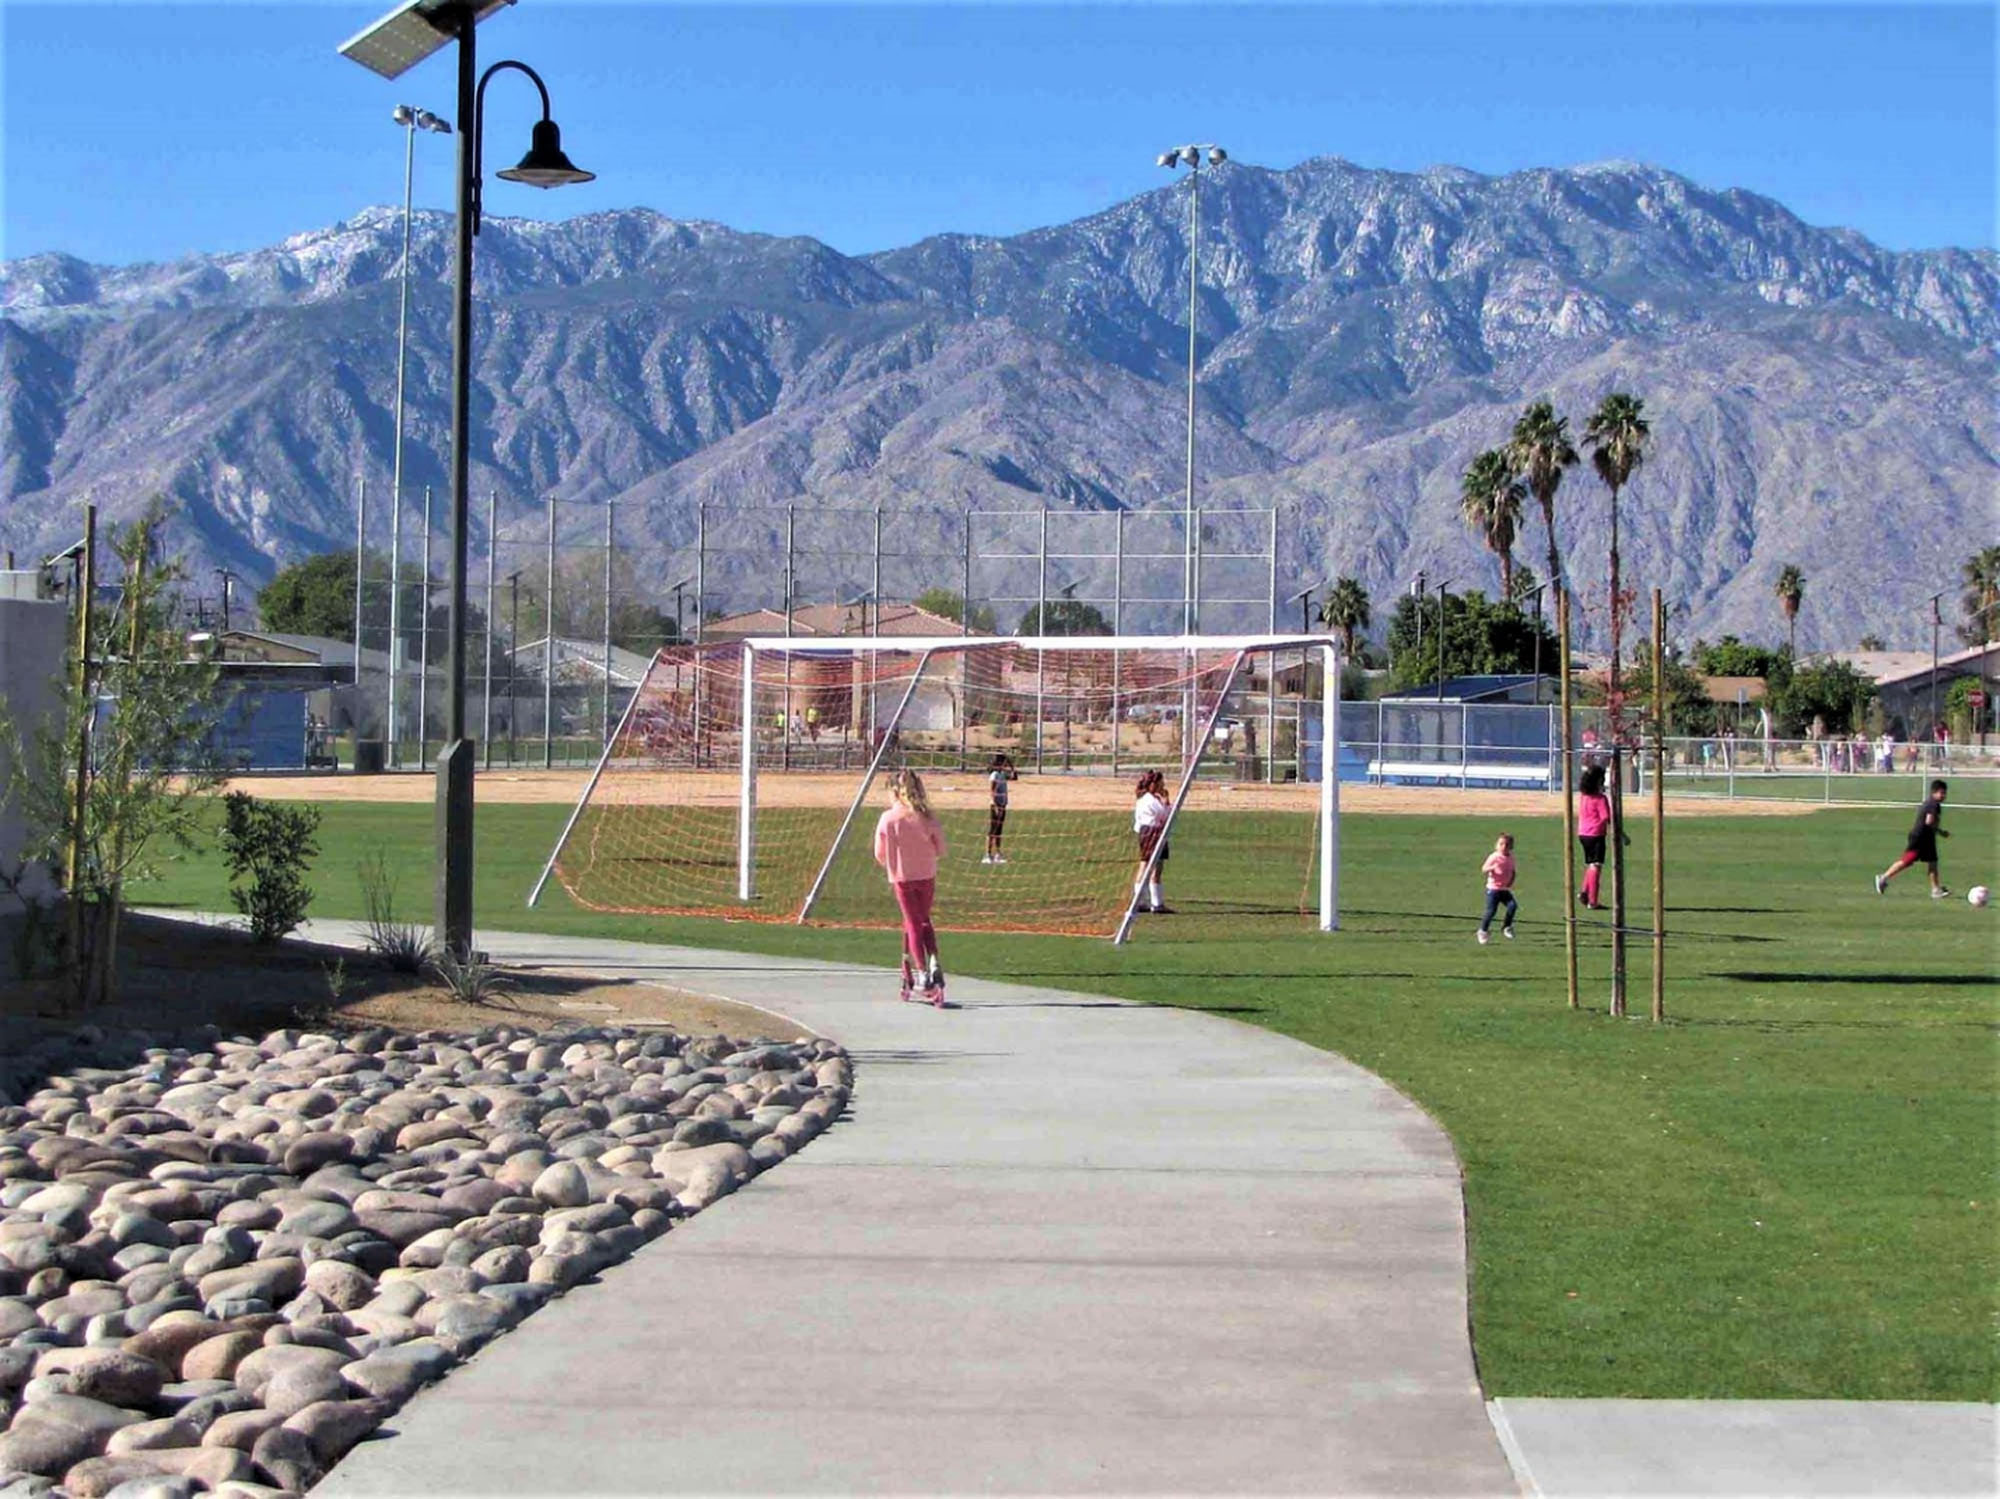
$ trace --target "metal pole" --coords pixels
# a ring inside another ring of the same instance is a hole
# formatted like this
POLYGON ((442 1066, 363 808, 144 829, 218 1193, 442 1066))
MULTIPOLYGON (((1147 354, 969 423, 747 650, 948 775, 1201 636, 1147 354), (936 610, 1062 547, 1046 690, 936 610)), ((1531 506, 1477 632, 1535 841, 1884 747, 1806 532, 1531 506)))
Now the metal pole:
POLYGON ((1447 582, 1442 582, 1438 585, 1439 599, 1439 622, 1437 636, 1438 671, 1437 688, 1437 701, 1442 703, 1444 699, 1444 686, 1446 666, 1446 598, 1447 582))
POLYGON ((389 661, 388 754, 392 769, 400 765, 400 754, 397 681, 400 574, 399 536, 403 477, 403 447, 408 309, 409 305, 414 141, 416 122, 414 114, 406 124, 406 163, 397 350, 396 399, 392 465, 392 555, 389 661))
POLYGON ((694 641, 696 645, 702 644, 706 609, 705 600, 706 514, 706 501, 699 503, 697 521, 697 563, 695 577, 695 587, 697 606, 697 616, 694 641))
POLYGON ((555 623, 555 581, 556 501, 552 496, 547 501, 544 620, 544 702, 543 765, 545 769, 552 767, 553 713, 553 647, 555 623))
MULTIPOLYGON (((1110 772, 1115 777, 1120 773, 1119 754, 1123 720, 1121 699, 1122 679, 1122 649, 1113 647, 1110 743, 1110 772)), ((1122 602, 1123 531, 1126 511, 1113 511, 1114 527, 1113 633, 1118 638, 1123 636, 1122 602)))
MULTIPOLYGON (((1265 780, 1268 785, 1275 781, 1275 739, 1277 654, 1269 651, 1266 655, 1266 730, 1264 752, 1265 780)), ((1274 505, 1269 514, 1269 571, 1267 589, 1267 632, 1276 635, 1277 596, 1278 509, 1274 505)))
MULTIPOLYGON (((795 506, 787 506, 784 578, 784 609, 785 617, 784 636, 788 641, 794 634, 795 554, 795 506)), ((781 761, 783 768, 789 770, 791 753, 792 672, 793 662, 789 649, 785 652, 782 709, 783 718, 780 731, 781 761)))
POLYGON ((1189 317, 1185 499, 1184 503, 1184 605, 1183 634, 1198 634, 1195 619, 1195 532, 1198 523, 1194 504, 1198 289, 1199 153, 1190 152, 1189 317))
POLYGON ((1935 744, 1936 727, 1938 722, 1937 695, 1939 660, 1939 634, 1941 626, 1941 617, 1939 602, 1942 596, 1941 592, 1931 597, 1933 617, 1933 637, 1932 658, 1929 687, 1930 727, 1929 731, 1935 744))
POLYGON ((425 525, 422 549, 423 582, 420 609, 421 616, 419 649, 420 671, 418 686, 418 763, 423 764, 427 757, 428 743, 427 691, 430 660, 429 656, 431 591, 432 494, 430 487, 426 485, 424 500, 425 525))
MULTIPOLYGON (((962 772, 967 768, 969 753, 969 720, 970 712, 969 651, 961 650, 958 654, 959 682, 959 767, 962 772)), ((960 635, 962 639, 969 637, 971 608, 971 519, 969 510, 962 515, 962 537, 963 543, 960 635)), ((878 593, 877 605, 878 619, 880 606, 878 593)))
POLYGON ((490 489, 487 519, 488 549, 486 576, 483 646, 482 727, 481 741, 484 766, 490 769, 492 758, 492 660, 494 645, 494 628, 497 504, 497 490, 490 489))
POLYGON ((888 731, 875 746, 866 775, 853 797, 835 837, 812 883, 796 918, 798 925, 806 922, 829 875, 842 844, 861 808, 886 755, 890 735, 898 731, 901 719, 933 654, 932 650, 924 650, 907 684, 890 723, 888 731))
POLYGON ((1665 755, 1664 727, 1666 708, 1663 668, 1664 605, 1660 589, 1652 589, 1652 667, 1654 706, 1654 778, 1652 802, 1653 916, 1653 959, 1651 997, 1651 1018, 1656 1023, 1664 1021, 1665 927, 1664 813, 1665 755))
POLYGON ((363 581, 365 562, 366 532, 366 483, 364 478, 357 480, 357 510, 355 564, 356 570, 353 641, 354 645, 353 678, 354 694, 354 725, 356 742, 360 737, 361 705, 361 679, 363 628, 363 581))
POLYGON ((400 768, 401 758, 399 703, 399 680, 402 665, 401 610, 402 581, 400 576, 402 507, 400 489, 392 489, 390 593, 388 657, 388 761, 391 769, 400 768))
POLYGON ((1546 584, 1535 592, 1536 625, 1533 650, 1534 654, 1534 702, 1541 704, 1542 673, 1543 596, 1546 590, 1546 584))
POLYGON ((603 655, 604 671, 601 696, 600 727, 609 737, 611 730, 610 712, 612 667, 613 563, 615 540, 615 502, 607 500, 605 510, 605 556, 603 572, 604 590, 603 621, 603 655))
POLYGON ((508 762, 510 766, 517 764, 516 707, 516 667, 519 641, 518 624, 518 582, 521 570, 517 569, 509 575, 510 593, 510 630, 508 640, 507 696, 508 700, 507 728, 509 739, 508 762))
POLYGON ((438 763, 436 809, 438 836, 434 917, 437 941, 461 957, 470 951, 473 919, 472 866, 474 829, 473 748, 466 738, 464 717, 467 534, 469 506, 470 408, 475 174, 479 124, 476 106, 475 8, 459 7, 458 180, 454 300, 451 493, 451 554, 448 634, 449 676, 447 746, 438 763))
MULTIPOLYGON (((1048 512, 1045 505, 1039 515, 1038 570, 1036 621, 1036 634, 1045 638, 1051 634, 1047 617, 1047 540, 1048 512)), ((1037 772, 1043 771, 1043 731, 1046 651, 1037 649, 1035 749, 1037 772)))
POLYGON ((740 693, 741 743, 739 773, 738 899, 746 903, 755 899, 755 824, 756 786, 755 655, 751 643, 746 640, 740 646, 741 674, 740 693))
POLYGON ((1322 719, 1322 773, 1319 804, 1321 865, 1319 926, 1322 931, 1339 930, 1339 901, 1340 833, 1338 780, 1339 656, 1331 642, 1323 648, 1322 719))

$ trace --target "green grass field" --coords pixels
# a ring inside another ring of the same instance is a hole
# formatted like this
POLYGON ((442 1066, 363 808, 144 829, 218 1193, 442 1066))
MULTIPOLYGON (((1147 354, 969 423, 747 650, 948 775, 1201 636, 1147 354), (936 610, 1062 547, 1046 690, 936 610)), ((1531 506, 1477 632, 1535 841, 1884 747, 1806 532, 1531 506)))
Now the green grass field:
MULTIPOLYGON (((1330 937, 1282 915, 1194 914, 1147 922, 1126 949, 1088 938, 946 935, 952 971, 1214 1011, 1342 1053, 1396 1084, 1450 1130, 1466 1172, 1476 1356, 1489 1395, 1993 1400, 2000 1392, 1995 1343, 2000 1263, 1996 1219, 1996 925, 2000 909, 1926 900, 1919 870, 1878 899, 1867 879, 1900 849, 1909 807, 1766 818, 1678 818, 1670 824, 1668 1024, 1607 1018, 1608 939, 1601 914, 1586 922, 1585 1011, 1566 1009, 1562 981, 1559 824, 1552 818, 1348 816, 1343 825, 1343 931, 1330 937), (1503 828, 1519 837, 1521 940, 1475 946, 1480 860, 1503 828)), ((579 910, 555 887, 534 912, 521 902, 566 813, 561 807, 489 807, 479 811, 478 908, 482 926, 621 936, 881 963, 887 1000, 897 940, 890 932, 604 915, 579 910)), ((357 862, 379 848, 400 871, 406 915, 428 916, 431 808, 344 804, 325 808, 316 914, 361 915, 357 862)), ((1946 880, 1959 891, 2000 874, 2000 819, 1975 808, 1947 818, 1946 880)), ((1168 896, 1186 911, 1243 873, 1219 840, 1177 836, 1168 896)), ((227 909, 219 860, 205 855, 134 895, 145 902, 227 909)), ((1647 824, 1634 823, 1633 925, 1645 925, 1647 824)), ((1634 943, 1632 1011, 1645 1015, 1649 948, 1634 943)), ((859 884, 841 896, 859 908, 872 898, 859 884)))

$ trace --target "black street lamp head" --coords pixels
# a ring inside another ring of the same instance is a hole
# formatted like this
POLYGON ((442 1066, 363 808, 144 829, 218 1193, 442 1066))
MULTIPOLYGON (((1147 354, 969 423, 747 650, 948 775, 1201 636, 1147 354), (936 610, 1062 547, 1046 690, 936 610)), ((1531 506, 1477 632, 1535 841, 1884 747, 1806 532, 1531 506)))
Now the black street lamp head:
POLYGON ((545 189, 594 181, 595 174, 576 167, 561 149, 559 129, 555 122, 546 118, 534 124, 530 149, 517 166, 495 173, 499 178, 545 189))

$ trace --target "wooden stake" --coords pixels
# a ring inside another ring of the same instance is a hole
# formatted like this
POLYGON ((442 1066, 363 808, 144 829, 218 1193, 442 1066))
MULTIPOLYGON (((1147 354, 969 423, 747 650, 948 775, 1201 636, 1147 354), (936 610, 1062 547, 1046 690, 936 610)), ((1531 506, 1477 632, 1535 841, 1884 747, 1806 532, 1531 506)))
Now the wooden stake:
POLYGON ((1666 697, 1663 674, 1664 607, 1660 589, 1652 589, 1652 620, 1653 734, 1654 768, 1652 805, 1653 921, 1653 957, 1650 1018, 1657 1024, 1665 1019, 1664 990, 1665 950, 1664 845, 1665 727, 1666 697))
POLYGON ((1576 857, 1571 705, 1570 625, 1567 591, 1558 578, 1556 585, 1559 638, 1561 775, 1563 798, 1563 863, 1564 875, 1563 904, 1568 1008, 1579 1009, 1578 958, 1575 895, 1576 891, 1576 857))

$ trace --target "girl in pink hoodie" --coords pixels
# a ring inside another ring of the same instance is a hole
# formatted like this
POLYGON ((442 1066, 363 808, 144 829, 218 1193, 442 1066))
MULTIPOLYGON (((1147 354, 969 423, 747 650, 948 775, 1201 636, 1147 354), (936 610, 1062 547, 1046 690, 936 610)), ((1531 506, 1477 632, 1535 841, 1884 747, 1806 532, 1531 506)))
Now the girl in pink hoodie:
POLYGON ((944 979, 931 917, 935 897, 936 871, 947 846, 939 822, 930 807, 921 777, 913 769, 895 772, 890 781, 892 803, 877 822, 873 845, 875 861, 884 868, 902 915, 906 953, 902 967, 902 999, 912 998, 918 975, 923 979, 923 997, 940 1008, 944 1003, 944 979))
POLYGON ((1606 772, 1602 765, 1591 765, 1584 769, 1578 783, 1577 810, 1577 832, 1586 866, 1582 889, 1577 898, 1589 909, 1602 909, 1599 893, 1602 867, 1604 863, 1607 833, 1611 820, 1611 804, 1605 793, 1606 772))

